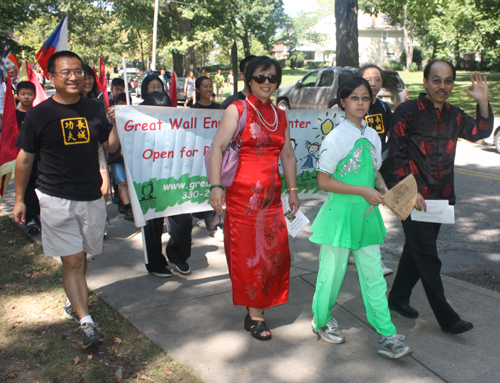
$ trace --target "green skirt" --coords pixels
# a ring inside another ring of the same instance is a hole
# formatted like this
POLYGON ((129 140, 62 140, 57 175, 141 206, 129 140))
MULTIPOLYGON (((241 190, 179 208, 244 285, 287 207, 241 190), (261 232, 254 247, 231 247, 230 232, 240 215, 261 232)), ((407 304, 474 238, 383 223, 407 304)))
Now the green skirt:
POLYGON ((311 227, 311 231, 313 234, 309 239, 314 243, 331 245, 335 247, 341 247, 355 250, 372 245, 380 245, 384 243, 383 237, 387 235, 381 214, 378 206, 374 206, 368 215, 363 215, 369 210, 370 206, 363 197, 352 195, 342 195, 333 193, 329 193, 328 199, 321 208, 311 227))

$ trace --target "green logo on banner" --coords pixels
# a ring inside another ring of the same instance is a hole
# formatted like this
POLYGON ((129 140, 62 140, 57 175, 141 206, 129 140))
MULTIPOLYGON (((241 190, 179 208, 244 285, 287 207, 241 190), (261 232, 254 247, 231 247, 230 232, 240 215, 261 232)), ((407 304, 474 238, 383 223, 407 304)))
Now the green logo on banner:
POLYGON ((134 187, 136 191, 143 214, 146 214, 149 209, 153 209, 156 212, 161 212, 170 207, 188 202, 201 204, 209 199, 210 191, 210 185, 206 179, 206 176, 194 176, 190 177, 187 173, 178 178, 171 177, 167 179, 159 179, 154 178, 144 183, 138 183, 134 182, 134 187))

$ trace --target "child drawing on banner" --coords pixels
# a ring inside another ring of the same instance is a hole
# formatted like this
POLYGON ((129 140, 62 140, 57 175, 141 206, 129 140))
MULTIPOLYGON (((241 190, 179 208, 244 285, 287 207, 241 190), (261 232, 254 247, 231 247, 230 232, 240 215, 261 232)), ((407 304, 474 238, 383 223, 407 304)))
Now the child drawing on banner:
POLYGON ((313 234, 310 238, 311 242, 320 244, 319 269, 312 307, 313 315, 312 330, 328 343, 344 343, 345 338, 332 314, 347 268, 349 253, 353 252, 356 263, 361 291, 368 321, 375 329, 379 336, 379 356, 387 358, 399 358, 412 354, 412 349, 403 342, 404 336, 398 335, 392 322, 386 295, 387 285, 382 272, 380 246, 387 234, 378 205, 383 202, 383 196, 388 190, 379 171, 382 162, 381 155, 381 142, 376 131, 367 126, 364 117, 368 111, 373 98, 370 85, 364 78, 352 77, 343 81, 338 88, 337 98, 345 116, 337 127, 325 137, 322 143, 317 168, 317 176, 318 188, 328 192, 328 198, 319 211, 310 229, 313 234))
POLYGON ((320 144, 317 142, 312 143, 306 140, 305 145, 308 151, 308 153, 306 156, 306 162, 302 165, 302 169, 310 169, 314 168, 314 160, 318 161, 318 158, 314 155, 320 148, 320 144))

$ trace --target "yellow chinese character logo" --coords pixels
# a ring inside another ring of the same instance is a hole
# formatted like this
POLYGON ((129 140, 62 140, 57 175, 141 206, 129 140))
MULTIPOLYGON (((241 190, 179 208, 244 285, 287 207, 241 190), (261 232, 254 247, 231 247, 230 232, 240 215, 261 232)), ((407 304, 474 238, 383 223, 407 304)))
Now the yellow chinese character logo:
POLYGON ((368 115, 364 117, 366 121, 368 126, 376 130, 379 134, 385 132, 385 128, 383 122, 382 114, 376 114, 372 115, 368 115))
POLYGON ((90 142, 90 134, 88 126, 87 121, 84 117, 79 117, 75 118, 65 119, 61 120, 61 124, 63 133, 64 144, 67 145, 80 144, 84 144, 90 142))

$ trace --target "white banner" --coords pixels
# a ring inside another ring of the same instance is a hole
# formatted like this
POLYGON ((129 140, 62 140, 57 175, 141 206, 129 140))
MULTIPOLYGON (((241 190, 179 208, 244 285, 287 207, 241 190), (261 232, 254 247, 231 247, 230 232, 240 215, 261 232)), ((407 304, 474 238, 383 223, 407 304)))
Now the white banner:
MULTIPOLYGON (((116 120, 124 157, 127 167, 127 174, 136 226, 143 226, 147 220, 157 217, 211 210, 208 200, 210 191, 206 176, 204 156, 211 144, 224 110, 172 108, 149 106, 116 106, 116 120), (143 215, 137 213, 142 210, 143 215)), ((319 150, 322 140, 340 121, 339 109, 310 109, 287 111, 292 142, 297 160, 297 182, 300 198, 318 196, 315 167, 319 156, 319 150)), ((286 182, 282 182, 282 192, 286 193, 286 182)))

